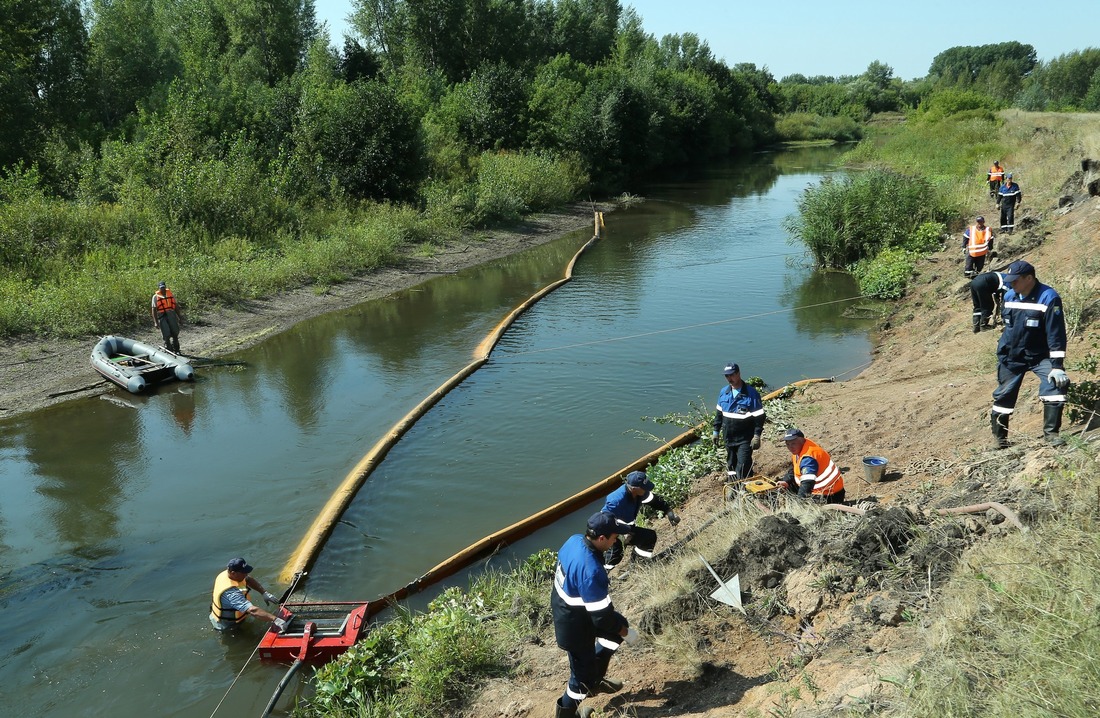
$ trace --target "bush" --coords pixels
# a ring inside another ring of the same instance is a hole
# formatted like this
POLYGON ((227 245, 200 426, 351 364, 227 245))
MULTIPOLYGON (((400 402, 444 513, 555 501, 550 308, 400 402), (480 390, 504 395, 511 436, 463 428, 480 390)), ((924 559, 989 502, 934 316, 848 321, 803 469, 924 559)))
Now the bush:
POLYGON ((914 253, 898 248, 887 248, 874 258, 861 260, 853 266, 852 271, 859 283, 861 295, 882 299, 900 299, 904 294, 909 280, 913 274, 915 257, 914 253))
POLYGON ((474 219, 481 223, 493 220, 517 220, 525 213, 563 204, 570 202, 588 181, 577 163, 567 159, 556 159, 544 154, 493 152, 485 152, 480 157, 477 171, 474 219))
POLYGON ((847 142, 861 139, 862 133, 859 124, 849 116, 823 116, 811 113, 791 113, 778 119, 776 123, 776 131, 781 141, 802 141, 833 140, 839 142, 847 142))
POLYGON ((884 247, 904 246, 910 236, 922 223, 938 219, 933 187, 924 179, 891 171, 878 169, 847 176, 841 179, 827 178, 818 186, 807 189, 799 201, 799 213, 784 221, 785 228, 807 245, 820 265, 835 268, 843 268, 876 254, 884 247))

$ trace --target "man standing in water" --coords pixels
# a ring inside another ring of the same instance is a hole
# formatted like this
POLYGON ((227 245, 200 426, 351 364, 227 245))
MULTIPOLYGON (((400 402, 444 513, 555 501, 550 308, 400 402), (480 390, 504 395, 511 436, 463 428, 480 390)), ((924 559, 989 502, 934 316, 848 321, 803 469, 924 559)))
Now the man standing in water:
POLYGON ((249 589, 261 592, 267 605, 275 605, 279 603, 278 598, 269 592, 254 578, 249 575, 254 568, 242 558, 234 558, 228 562, 226 569, 217 576, 213 587, 210 620, 214 628, 219 631, 231 630, 242 624, 249 615, 275 624, 277 630, 284 631, 287 625, 286 621, 252 604, 248 598, 249 589))
POLYGON ((742 381, 739 366, 736 362, 730 362, 722 369, 728 383, 720 392, 712 425, 713 429, 712 442, 716 448, 719 444, 720 431, 724 430, 727 456, 727 481, 744 480, 752 476, 753 462, 753 451, 760 448, 762 433, 766 418, 760 395, 754 387, 742 381))

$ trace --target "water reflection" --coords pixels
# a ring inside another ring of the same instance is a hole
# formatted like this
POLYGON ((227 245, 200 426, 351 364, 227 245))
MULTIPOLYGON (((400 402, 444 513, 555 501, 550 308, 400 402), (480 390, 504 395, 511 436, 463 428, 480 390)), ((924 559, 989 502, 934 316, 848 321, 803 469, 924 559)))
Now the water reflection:
POLYGON ((859 327, 866 326, 866 321, 847 317, 846 310, 857 305, 859 300, 843 301, 861 296, 858 283, 854 277, 848 273, 828 270, 811 271, 800 283, 789 277, 785 282, 787 290, 782 297, 782 303, 794 309, 793 316, 797 331, 812 336, 837 335, 848 333, 859 327))
POLYGON ((50 421, 36 422, 37 429, 24 435, 25 457, 40 478, 36 492, 49 500, 44 508, 39 530, 52 529, 57 536, 49 541, 77 554, 118 536, 118 507, 127 494, 137 488, 128 484, 122 467, 140 460, 142 447, 138 412, 133 407, 100 401, 91 415, 73 405, 61 406, 50 410, 50 421))

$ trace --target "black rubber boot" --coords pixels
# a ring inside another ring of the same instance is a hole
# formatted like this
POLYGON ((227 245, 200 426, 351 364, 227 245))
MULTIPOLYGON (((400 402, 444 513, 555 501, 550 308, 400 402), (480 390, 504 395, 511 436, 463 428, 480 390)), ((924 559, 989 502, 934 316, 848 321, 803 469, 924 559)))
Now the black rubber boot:
POLYGON ((1044 406, 1044 419, 1043 428, 1045 440, 1052 446, 1063 446, 1066 442, 1060 435, 1060 430, 1064 404, 1060 403, 1046 403, 1044 406))
POLYGON ((991 427, 994 439, 993 444, 993 449, 1003 449, 1008 447, 1008 431, 1009 415, 996 412, 991 412, 990 418, 991 420, 991 427))
POLYGON ((977 313, 972 316, 973 333, 980 333, 982 326, 982 319, 980 313, 977 313))
POLYGON ((555 711, 555 718, 590 718, 595 709, 592 707, 583 706, 572 708, 567 708, 563 707, 560 699, 556 702, 555 711))

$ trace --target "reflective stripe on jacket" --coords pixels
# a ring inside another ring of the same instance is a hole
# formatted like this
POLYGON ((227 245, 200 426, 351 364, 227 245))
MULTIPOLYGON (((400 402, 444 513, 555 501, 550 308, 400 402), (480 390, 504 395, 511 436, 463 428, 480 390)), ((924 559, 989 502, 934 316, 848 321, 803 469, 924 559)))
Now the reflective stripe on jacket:
MULTIPOLYGON (((559 551, 551 595, 551 604, 557 645, 565 650, 591 651, 597 638, 616 637, 628 623, 622 615, 616 612, 609 594, 610 581, 603 565, 603 557, 583 535, 575 534, 568 539, 559 551)), ((622 638, 609 642, 617 647, 622 638)))
POLYGON ((813 478, 814 482, 813 494, 817 495, 828 496, 840 491, 844 488, 842 475, 831 459, 830 455, 813 441, 806 439, 799 454, 792 456, 793 471, 796 483, 813 478), (812 463, 808 461, 804 471, 803 463, 804 459, 810 459, 812 463), (816 469, 816 474, 810 471, 816 469))
POLYGON ((967 231, 967 238, 968 240, 967 249, 970 256, 975 257, 985 256, 989 250, 991 242, 992 232, 988 226, 981 228, 974 224, 967 231))
POLYGON ((989 181, 1001 181, 1004 176, 1004 168, 997 165, 993 165, 989 171, 988 176, 989 181))
POLYGON ((748 383, 744 383, 736 395, 732 387, 727 385, 720 392, 712 425, 714 432, 717 433, 724 428, 727 442, 733 443, 737 440, 747 440, 762 433, 766 418, 761 398, 756 389, 748 383))
POLYGON ((152 301, 152 305, 158 316, 168 311, 176 311, 177 307, 176 301, 171 290, 165 289, 163 297, 159 291, 153 295, 152 301))
POLYGON ((223 593, 231 588, 238 588, 247 597, 248 590, 247 579, 239 582, 231 580, 228 570, 224 570, 216 577, 212 593, 211 615, 217 620, 230 623, 240 623, 247 617, 247 613, 240 612, 233 609, 223 607, 221 601, 223 593))
POLYGON ((998 346, 997 353, 1001 361, 1016 367, 1032 367, 1048 357, 1055 368, 1062 368, 1066 354, 1067 336, 1061 298, 1055 290, 1037 281, 1030 294, 1025 297, 1010 289, 1006 292, 1002 312, 1004 327, 998 346))

